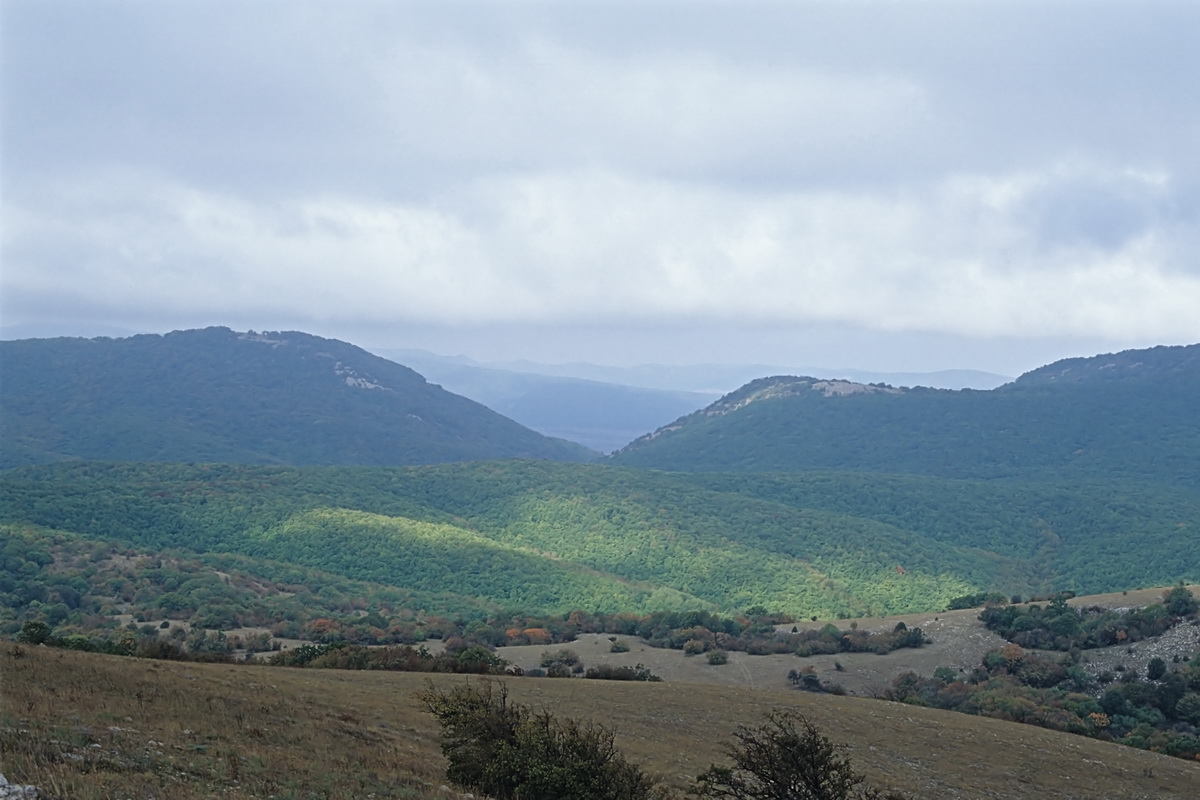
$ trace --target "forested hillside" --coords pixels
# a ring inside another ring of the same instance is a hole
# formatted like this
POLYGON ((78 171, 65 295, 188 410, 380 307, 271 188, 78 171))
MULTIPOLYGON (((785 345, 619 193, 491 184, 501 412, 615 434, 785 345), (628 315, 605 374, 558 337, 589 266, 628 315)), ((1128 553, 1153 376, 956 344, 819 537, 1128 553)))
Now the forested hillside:
POLYGON ((602 466, 510 461, 403 468, 293 468, 220 465, 59 465, 11 470, 0 479, 0 519, 12 530, 62 531, 94 541, 122 543, 141 552, 225 553, 323 571, 330 575, 449 598, 459 607, 505 607, 529 612, 610 611, 704 608, 734 613, 756 605, 798 616, 851 616, 944 608, 951 598, 983 590, 1026 595, 1067 589, 1086 593, 1200 578, 1200 551, 1191 545, 1200 530, 1200 499, 1181 489, 1106 483, 974 481, 845 473, 778 475, 673 475, 602 466))
POLYGON ((401 465, 510 457, 585 460, 596 455, 579 445, 542 436, 478 404, 428 383, 417 373, 348 344, 299 333, 238 333, 222 327, 119 339, 44 339, 0 342, 3 377, 0 399, 4 412, 0 430, 0 468, 76 459, 136 461, 401 465))
POLYGON ((1010 384, 989 391, 909 389, 808 378, 780 377, 758 379, 706 408, 639 439, 610 457, 614 464, 685 471, 749 471, 850 470, 928 475, 952 478, 1018 478, 1024 480, 1121 479, 1200 487, 1200 418, 1195 401, 1200 394, 1200 344, 1186 347, 1167 347, 1061 362, 1035 371, 1010 384))

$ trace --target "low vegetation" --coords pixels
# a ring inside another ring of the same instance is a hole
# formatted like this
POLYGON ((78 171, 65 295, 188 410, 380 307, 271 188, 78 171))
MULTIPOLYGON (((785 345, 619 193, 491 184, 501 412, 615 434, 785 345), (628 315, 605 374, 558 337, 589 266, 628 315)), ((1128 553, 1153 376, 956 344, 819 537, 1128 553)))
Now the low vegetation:
MULTIPOLYGON (((362 798, 367 796, 453 800, 459 793, 442 789, 446 763, 439 753, 437 723, 414 696, 430 684, 446 692, 469 679, 463 676, 405 672, 279 669, 264 666, 151 661, 9 643, 0 648, 4 690, 0 695, 0 752, 6 777, 15 783, 38 785, 56 797, 78 800, 167 797, 183 800, 223 796, 362 798)), ((1019 800, 1034 796, 1081 800, 1103 797, 1153 797, 1157 800, 1193 800, 1200 766, 1109 743, 985 718, 854 697, 697 684, 524 679, 505 677, 513 701, 564 718, 587 719, 614 731, 620 752, 673 792, 684 793, 710 765, 726 763, 725 744, 737 726, 758 726, 774 708, 799 712, 833 740, 847 743, 844 753, 871 783, 922 797, 956 796, 1019 800)))
POLYGON ((546 710, 538 711, 510 700, 506 686, 481 681, 444 690, 431 686, 417 696, 441 726, 440 746, 447 763, 446 777, 456 786, 502 800, 648 800, 663 796, 655 790, 655 782, 639 767, 627 761, 615 744, 615 732, 602 726, 558 717, 546 710))
MULTIPOLYGON (((441 725, 440 745, 448 764, 445 775, 456 786, 503 800, 664 800, 677 795, 654 781, 642 768, 627 761, 615 743, 615 732, 601 725, 564 718, 511 701, 506 685, 485 681, 442 689, 430 686, 417 697, 441 725)), ((766 723, 757 727, 739 726, 726 753, 735 764, 731 767, 713 765, 698 776, 688 796, 737 800, 903 800, 903 795, 871 789, 834 744, 800 713, 778 709, 769 712, 766 723)))
POLYGON ((1166 591, 1162 603, 1120 612, 1091 607, 1073 608, 1060 595, 1047 606, 988 608, 979 617, 988 625, 1009 638, 1013 643, 987 653, 980 664, 964 677, 949 667, 938 668, 930 678, 911 673, 896 678, 883 696, 901 702, 1004 719, 1092 737, 1188 759, 1200 759, 1200 653, 1173 657, 1170 663, 1158 656, 1149 661, 1145 674, 1120 664, 1117 672, 1089 670, 1081 658, 1081 649, 1141 642, 1179 624, 1198 625, 1196 597, 1183 586, 1166 591), (1066 652, 1056 656, 1025 649, 1022 645, 1066 652))
POLYGON ((1121 612, 1095 607, 1079 609, 1068 605, 1069 594, 1056 595, 1046 606, 1035 604, 1020 606, 990 606, 979 616, 988 629, 996 632, 1006 639, 1023 647, 1054 650, 1091 649, 1116 645, 1129 645, 1147 638, 1158 636, 1183 619, 1194 615, 1198 607, 1196 599, 1189 590, 1181 586, 1167 591, 1161 603, 1121 612))
POLYGON ((739 726, 734 735, 735 742, 725 751, 733 766, 712 766, 697 778, 694 790, 699 797, 735 800, 903 800, 904 795, 893 792, 886 793, 867 784, 865 776, 856 772, 838 747, 804 716, 793 711, 774 710, 768 713, 766 722, 756 726, 739 726))

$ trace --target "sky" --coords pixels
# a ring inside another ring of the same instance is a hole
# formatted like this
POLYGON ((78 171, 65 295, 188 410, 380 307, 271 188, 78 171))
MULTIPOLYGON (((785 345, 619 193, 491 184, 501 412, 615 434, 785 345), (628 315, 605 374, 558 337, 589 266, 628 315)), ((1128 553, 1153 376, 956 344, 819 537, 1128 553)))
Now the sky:
POLYGON ((487 360, 784 364, 886 370, 979 369, 1012 376, 1055 359, 1200 339, 1200 2, 1029 2, 411 2, 216 0, 0 0, 0 321, 5 336, 120 335, 226 324, 238 330, 300 330, 373 348, 410 348, 487 360))

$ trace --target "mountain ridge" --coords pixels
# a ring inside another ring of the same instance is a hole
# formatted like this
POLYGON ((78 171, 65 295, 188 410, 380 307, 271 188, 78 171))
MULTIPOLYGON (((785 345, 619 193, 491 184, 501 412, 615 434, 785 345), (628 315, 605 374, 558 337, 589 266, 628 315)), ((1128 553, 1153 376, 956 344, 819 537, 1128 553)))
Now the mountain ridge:
POLYGON ((992 390, 905 388, 793 376, 760 377, 703 408, 643 436, 608 457, 611 463, 634 467, 688 471, 777 471, 839 469, 980 478, 1049 477, 1060 471, 1077 476, 1123 477, 1190 483, 1200 482, 1200 419, 1194 409, 1194 398, 1200 390, 1200 345, 1140 350, 1055 362, 992 390))
POLYGON ((596 455, 579 445, 545 437, 470 400, 432 385, 416 372, 347 343, 298 332, 239 332, 218 327, 115 339, 53 339, 0 342, 4 379, 0 394, 5 411, 0 448, 0 467, 74 459, 323 464, 409 464, 511 457, 586 460, 596 455))

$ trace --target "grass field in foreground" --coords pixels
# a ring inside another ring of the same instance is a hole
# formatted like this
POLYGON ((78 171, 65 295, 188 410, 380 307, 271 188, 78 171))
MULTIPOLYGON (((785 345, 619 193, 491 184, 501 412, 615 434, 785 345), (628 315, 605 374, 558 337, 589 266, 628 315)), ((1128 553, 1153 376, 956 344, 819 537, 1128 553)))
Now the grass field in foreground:
MULTIPOLYGON (((34 784, 60 798, 129 798, 274 797, 278 798, 455 797, 444 785, 436 725, 412 697, 430 678, 418 674, 295 670, 257 666, 210 665, 139 660, 7 644, 0 653, 3 682, 0 727, 4 774, 11 782, 34 784)), ((832 740, 848 744, 851 760, 875 785, 901 789, 923 798, 1143 798, 1191 800, 1200 794, 1200 765, 1099 741, 993 720, 859 698, 693 684, 623 684, 581 680, 506 678, 512 697, 562 716, 593 719, 618 729, 618 742, 628 757, 679 789, 710 764, 722 760, 722 750, 736 724, 757 724, 771 707, 784 706, 805 712, 832 740)), ((434 676, 440 686, 463 677, 434 676)))

